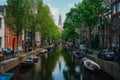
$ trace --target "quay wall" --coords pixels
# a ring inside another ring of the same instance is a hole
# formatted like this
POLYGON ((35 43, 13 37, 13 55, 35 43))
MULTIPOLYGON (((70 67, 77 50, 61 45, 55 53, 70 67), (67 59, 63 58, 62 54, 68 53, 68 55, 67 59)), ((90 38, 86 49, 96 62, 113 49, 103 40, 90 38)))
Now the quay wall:
POLYGON ((111 76, 117 80, 120 80, 120 65, 118 65, 118 64, 111 61, 107 61, 100 59, 96 57, 91 54, 84 54, 83 52, 83 56, 85 56, 94 61, 100 65, 101 69, 111 76))
POLYGON ((41 50, 42 49, 37 49, 30 52, 26 53, 23 53, 25 54, 16 58, 8 59, 10 60, 2 61, 0 64, 0 73, 3 73, 8 71, 12 69, 18 65, 22 62, 26 60, 27 60, 28 56, 36 54, 40 52, 41 50))

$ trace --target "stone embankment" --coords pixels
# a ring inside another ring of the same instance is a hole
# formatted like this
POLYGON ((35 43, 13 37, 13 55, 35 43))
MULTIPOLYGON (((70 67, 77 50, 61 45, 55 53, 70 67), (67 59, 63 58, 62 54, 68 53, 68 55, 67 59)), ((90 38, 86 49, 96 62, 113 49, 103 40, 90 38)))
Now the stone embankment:
POLYGON ((83 52, 83 55, 94 61, 100 65, 103 71, 104 71, 117 80, 120 80, 120 65, 117 64, 117 63, 110 61, 108 61, 97 58, 96 54, 84 54, 83 52))
POLYGON ((34 50, 30 52, 22 54, 21 53, 18 57, 14 58, 4 61, 3 60, 0 64, 0 73, 3 73, 8 71, 12 69, 18 65, 23 61, 27 60, 28 56, 37 54, 41 51, 43 50, 41 49, 38 49, 34 50))

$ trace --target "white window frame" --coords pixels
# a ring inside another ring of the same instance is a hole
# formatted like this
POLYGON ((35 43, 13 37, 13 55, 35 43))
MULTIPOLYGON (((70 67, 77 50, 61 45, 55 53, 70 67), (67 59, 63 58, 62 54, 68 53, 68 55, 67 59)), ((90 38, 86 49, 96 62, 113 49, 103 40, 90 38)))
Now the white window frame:
POLYGON ((114 5, 112 9, 112 14, 115 14, 116 12, 116 5, 114 5))

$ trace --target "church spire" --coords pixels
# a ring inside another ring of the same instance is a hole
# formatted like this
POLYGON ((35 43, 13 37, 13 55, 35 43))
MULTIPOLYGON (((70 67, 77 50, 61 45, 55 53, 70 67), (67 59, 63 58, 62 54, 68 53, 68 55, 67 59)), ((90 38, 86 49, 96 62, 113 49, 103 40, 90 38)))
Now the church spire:
POLYGON ((61 26, 62 26, 62 22, 61 13, 59 16, 59 20, 58 25, 61 26))
POLYGON ((58 26, 60 34, 61 33, 63 29, 62 27, 63 27, 61 14, 59 16, 58 26))

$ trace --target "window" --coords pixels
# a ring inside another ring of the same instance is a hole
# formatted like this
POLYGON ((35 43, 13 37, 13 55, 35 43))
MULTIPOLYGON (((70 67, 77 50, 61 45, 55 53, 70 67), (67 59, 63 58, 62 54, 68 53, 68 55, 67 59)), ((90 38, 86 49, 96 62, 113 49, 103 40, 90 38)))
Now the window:
POLYGON ((117 10, 119 13, 120 9, 120 1, 117 5, 117 10))
POLYGON ((8 29, 7 36, 7 42, 9 43, 10 38, 10 34, 8 29))
POLYGON ((110 21, 111 19, 111 15, 110 13, 107 17, 110 21))
POLYGON ((2 24, 2 19, 0 17, 0 29, 2 24))
POLYGON ((112 23, 113 28, 116 28, 117 22, 116 24, 117 21, 115 17, 112 22, 112 23))
POLYGON ((2 37, 0 37, 0 49, 2 46, 2 37))
POLYGON ((113 6, 112 11, 113 14, 117 13, 116 12, 116 6, 113 6))

